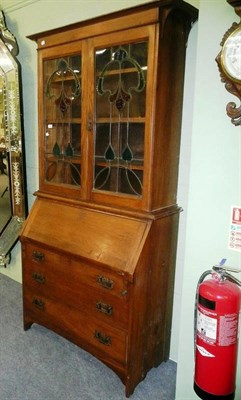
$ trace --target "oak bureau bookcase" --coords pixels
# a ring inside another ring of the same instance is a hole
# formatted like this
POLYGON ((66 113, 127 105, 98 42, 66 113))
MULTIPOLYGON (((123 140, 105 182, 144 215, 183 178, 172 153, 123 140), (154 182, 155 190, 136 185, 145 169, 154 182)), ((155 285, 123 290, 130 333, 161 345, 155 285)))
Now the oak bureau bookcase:
POLYGON ((197 9, 180 0, 157 1, 46 32, 36 34, 28 37, 37 42, 38 50, 39 160, 40 182, 35 201, 21 234, 23 273, 24 328, 28 330, 34 322, 43 325, 77 344, 113 369, 125 384, 127 397, 131 395, 137 385, 151 368, 168 359, 169 353, 176 248, 179 214, 180 210, 176 200, 186 44, 191 27, 197 18, 197 9))

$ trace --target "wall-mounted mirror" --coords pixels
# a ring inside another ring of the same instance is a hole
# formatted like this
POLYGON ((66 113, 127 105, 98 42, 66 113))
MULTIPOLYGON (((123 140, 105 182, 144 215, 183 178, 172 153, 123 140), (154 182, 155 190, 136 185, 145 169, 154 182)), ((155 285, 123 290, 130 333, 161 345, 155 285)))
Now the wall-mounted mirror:
POLYGON ((27 203, 25 183, 25 167, 23 149, 23 138, 22 119, 20 91, 20 67, 15 57, 18 53, 18 48, 16 40, 9 30, 7 29, 3 13, 4 12, 0 11, 0 266, 6 266, 10 261, 11 250, 18 239, 19 233, 26 217, 27 209, 27 203))

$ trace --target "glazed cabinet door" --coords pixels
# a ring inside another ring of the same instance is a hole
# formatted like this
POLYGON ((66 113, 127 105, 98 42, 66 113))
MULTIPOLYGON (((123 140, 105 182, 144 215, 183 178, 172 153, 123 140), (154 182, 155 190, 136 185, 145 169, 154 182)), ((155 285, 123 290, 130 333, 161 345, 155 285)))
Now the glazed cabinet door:
POLYGON ((155 26, 153 25, 95 38, 92 42, 94 62, 94 124, 93 169, 92 200, 115 204, 146 208, 148 203, 148 194, 149 176, 151 165, 151 124, 152 108, 154 96, 153 87, 155 72, 155 26))
POLYGON ((41 133, 40 138, 40 189, 46 191, 78 198, 81 196, 82 178, 82 78, 82 53, 81 42, 66 46, 68 45, 42 50, 39 54, 40 81, 41 79, 39 94, 40 98, 39 105, 40 110, 39 128, 41 133))
POLYGON ((113 33, 58 46, 43 49, 39 52, 40 96, 39 107, 41 140, 40 145, 40 191, 77 199, 148 210, 150 191, 150 176, 153 160, 152 138, 155 97, 156 56, 156 25, 151 25, 139 28, 128 29, 123 32, 113 33))

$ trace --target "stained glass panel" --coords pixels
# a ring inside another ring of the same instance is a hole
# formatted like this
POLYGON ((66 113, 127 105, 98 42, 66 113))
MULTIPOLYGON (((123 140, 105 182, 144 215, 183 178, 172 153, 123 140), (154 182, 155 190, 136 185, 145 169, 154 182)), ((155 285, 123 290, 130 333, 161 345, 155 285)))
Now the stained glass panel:
POLYGON ((81 161, 80 163, 81 150, 80 145, 81 141, 81 56, 74 56, 58 58, 44 61, 44 65, 45 115, 45 181, 54 184, 58 184, 80 186, 81 182, 81 161))
POLYGON ((95 54, 96 76, 96 95, 95 99, 96 113, 96 118, 94 172, 94 189, 99 190, 105 190, 120 193, 124 193, 137 196, 142 196, 144 160, 145 105, 146 97, 146 84, 147 58, 148 42, 141 42, 116 46, 108 48, 98 49, 95 54))

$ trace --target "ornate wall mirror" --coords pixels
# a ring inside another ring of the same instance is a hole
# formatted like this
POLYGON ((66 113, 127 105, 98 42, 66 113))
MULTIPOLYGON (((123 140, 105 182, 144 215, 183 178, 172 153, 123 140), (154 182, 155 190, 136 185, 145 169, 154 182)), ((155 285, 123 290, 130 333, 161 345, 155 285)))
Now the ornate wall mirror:
POLYGON ((25 184, 25 167, 23 151, 23 137, 21 108, 20 89, 20 81, 19 77, 20 73, 20 68, 18 62, 15 57, 18 53, 18 48, 16 40, 6 26, 4 16, 2 11, 0 11, 0 266, 6 266, 11 260, 10 254, 12 248, 18 239, 19 233, 27 212, 27 202, 25 184))

